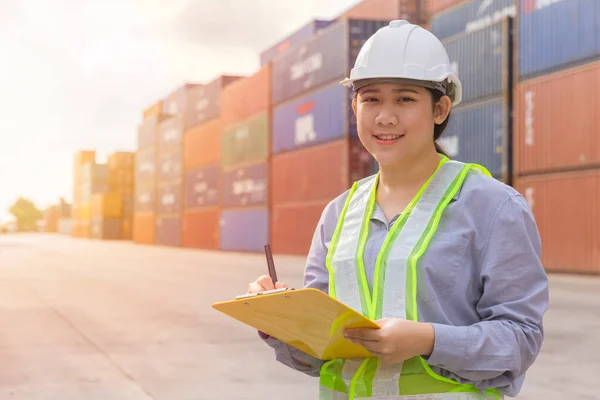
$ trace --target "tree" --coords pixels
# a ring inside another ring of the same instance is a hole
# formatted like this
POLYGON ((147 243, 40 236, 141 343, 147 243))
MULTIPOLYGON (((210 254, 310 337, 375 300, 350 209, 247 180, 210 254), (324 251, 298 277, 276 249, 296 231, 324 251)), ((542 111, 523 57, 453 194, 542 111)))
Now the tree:
POLYGON ((8 211, 15 217, 17 224, 17 230, 20 232, 31 232, 36 231, 36 222, 43 218, 42 212, 37 208, 33 202, 21 196, 8 211))

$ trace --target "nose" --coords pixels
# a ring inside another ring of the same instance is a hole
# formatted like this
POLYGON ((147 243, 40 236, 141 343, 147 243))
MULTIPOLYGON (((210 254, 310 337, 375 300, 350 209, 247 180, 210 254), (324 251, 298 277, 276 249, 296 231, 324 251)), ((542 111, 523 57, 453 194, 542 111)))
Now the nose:
POLYGON ((382 107, 375 120, 376 123, 380 126, 393 126, 398 123, 398 119, 396 115, 393 110, 388 107, 382 107))

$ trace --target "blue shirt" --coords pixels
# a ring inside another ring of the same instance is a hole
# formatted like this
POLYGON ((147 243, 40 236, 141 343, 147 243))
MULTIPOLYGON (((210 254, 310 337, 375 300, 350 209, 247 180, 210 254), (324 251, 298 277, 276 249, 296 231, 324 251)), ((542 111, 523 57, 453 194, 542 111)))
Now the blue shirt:
MULTIPOLYGON (((509 186, 479 173, 469 173, 461 189, 448 205, 442 216, 439 226, 427 250, 417 265, 417 301, 419 320, 434 325, 435 342, 432 354, 426 359, 434 372, 462 383, 472 384, 481 389, 496 388, 508 396, 516 396, 522 386, 526 371, 536 359, 543 341, 542 318, 548 307, 549 293, 547 276, 541 262, 541 240, 531 211, 522 195, 509 186)), ((346 191, 326 206, 316 229, 308 256, 304 278, 305 286, 328 292, 328 273, 325 260, 330 242, 349 191, 346 191)), ((377 204, 370 221, 369 234, 364 253, 364 264, 371 291, 376 259, 388 232, 398 215, 388 222, 382 210, 377 204)), ((273 338, 262 336, 275 351, 277 360, 290 367, 312 376, 318 376, 322 362, 273 338), (311 367, 302 366, 296 360, 310 363, 311 367)))

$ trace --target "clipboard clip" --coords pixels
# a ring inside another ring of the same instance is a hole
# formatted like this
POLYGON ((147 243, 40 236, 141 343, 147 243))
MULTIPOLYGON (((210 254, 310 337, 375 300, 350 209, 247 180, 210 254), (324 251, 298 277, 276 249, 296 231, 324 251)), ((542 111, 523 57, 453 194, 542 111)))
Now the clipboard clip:
POLYGON ((240 295, 235 298, 236 300, 243 299, 260 296, 273 294, 283 292, 290 290, 295 290, 292 288, 278 288, 280 289, 276 289, 267 291, 248 294, 240 295))

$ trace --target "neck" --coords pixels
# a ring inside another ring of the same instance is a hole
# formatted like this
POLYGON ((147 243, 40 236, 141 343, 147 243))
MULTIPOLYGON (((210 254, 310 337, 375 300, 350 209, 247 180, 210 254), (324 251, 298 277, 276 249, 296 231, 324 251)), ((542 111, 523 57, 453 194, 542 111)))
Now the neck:
POLYGON ((408 157, 400 162, 394 164, 380 165, 380 173, 379 186, 386 191, 402 190, 404 188, 412 188, 423 185, 428 178, 433 174, 440 161, 440 157, 438 153, 434 151, 428 151, 426 155, 419 155, 415 157, 408 157))

